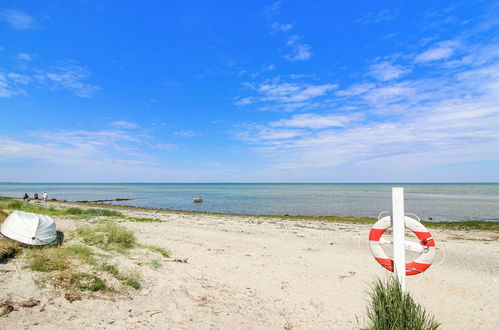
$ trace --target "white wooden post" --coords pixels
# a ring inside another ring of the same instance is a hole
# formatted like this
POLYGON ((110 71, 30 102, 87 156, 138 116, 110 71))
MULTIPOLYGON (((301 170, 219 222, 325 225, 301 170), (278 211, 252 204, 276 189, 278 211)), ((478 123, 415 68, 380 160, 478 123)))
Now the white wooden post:
POLYGON ((405 265, 405 243, 404 200, 404 189, 401 187, 392 187, 392 217, 393 239, 394 261, 394 271, 400 284, 402 291, 405 292, 405 278, 406 274, 405 265))

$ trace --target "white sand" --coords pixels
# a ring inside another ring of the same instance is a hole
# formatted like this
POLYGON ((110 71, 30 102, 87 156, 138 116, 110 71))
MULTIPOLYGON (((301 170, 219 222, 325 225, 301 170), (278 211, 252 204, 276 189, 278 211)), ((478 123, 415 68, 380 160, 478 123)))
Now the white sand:
MULTIPOLYGON (((110 299, 88 298, 70 303, 60 293, 50 288, 40 289, 31 280, 37 275, 21 268, 16 260, 0 265, 0 299, 11 298, 18 301, 34 298, 40 300, 41 304, 32 308, 20 308, 0 318, 0 328, 61 329, 99 328, 134 329, 152 328, 163 329, 353 329, 364 326, 368 287, 375 276, 383 277, 388 274, 372 257, 368 247, 369 226, 361 225, 246 217, 180 214, 133 210, 122 211, 137 216, 164 218, 164 223, 121 222, 134 231, 140 242, 159 246, 170 250, 175 258, 188 259, 188 263, 162 261, 162 268, 155 270, 147 266, 134 266, 142 272, 143 288, 131 297, 119 296, 110 299)), ((439 250, 436 262, 425 274, 407 278, 407 287, 417 300, 441 322, 443 329, 499 329, 499 292, 497 278, 499 267, 498 233, 431 230, 434 236, 445 242, 446 256, 443 260, 443 250, 439 250)), ((57 223, 61 230, 73 229, 79 222, 58 218, 57 223)), ((141 258, 132 254, 127 262, 131 267, 141 258)))

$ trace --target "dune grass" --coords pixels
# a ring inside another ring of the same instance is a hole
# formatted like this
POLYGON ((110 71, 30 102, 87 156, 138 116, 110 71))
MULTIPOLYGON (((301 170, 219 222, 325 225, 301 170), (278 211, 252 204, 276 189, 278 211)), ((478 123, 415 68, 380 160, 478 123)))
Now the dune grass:
POLYGON ((0 238, 0 261, 6 259, 15 257, 21 250, 21 246, 16 242, 8 239, 0 238))
POLYGON ((170 252, 160 247, 149 245, 142 245, 142 247, 156 253, 162 254, 161 255, 166 258, 170 257, 170 252))
POLYGON ((8 214, 2 210, 0 208, 0 223, 2 223, 8 216, 8 214))
POLYGON ((140 280, 140 276, 137 272, 129 271, 125 272, 121 272, 116 265, 110 264, 104 264, 101 266, 101 270, 110 274, 120 281, 124 285, 128 286, 136 290, 141 288, 140 280))
POLYGON ((69 245, 71 246, 59 247, 53 247, 33 248, 28 251, 27 256, 28 262, 27 267, 34 271, 41 272, 63 271, 74 268, 85 264, 92 265, 96 263, 95 255, 88 247, 81 245, 69 245))
POLYGON ((95 226, 83 226, 77 229, 76 233, 83 239, 84 243, 94 246, 107 251, 114 251, 123 254, 127 253, 128 250, 137 246, 136 239, 133 232, 117 224, 113 221, 105 221, 95 226))
POLYGON ((79 272, 74 270, 68 270, 56 274, 51 278, 52 282, 56 288, 73 291, 80 291, 103 292, 108 292, 113 291, 112 288, 107 285, 106 281, 95 274, 79 272))
POLYGON ((374 282, 370 296, 371 300, 369 304, 367 313, 370 323, 367 329, 372 330, 427 330, 435 330, 441 325, 433 319, 420 305, 415 303, 412 297, 407 293, 403 293, 396 279, 392 277, 385 281, 378 279, 374 282))

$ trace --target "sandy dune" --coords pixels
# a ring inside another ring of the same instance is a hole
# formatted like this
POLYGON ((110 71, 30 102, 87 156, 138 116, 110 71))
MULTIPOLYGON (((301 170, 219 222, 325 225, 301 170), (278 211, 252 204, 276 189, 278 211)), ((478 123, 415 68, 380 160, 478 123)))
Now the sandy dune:
MULTIPOLYGON (((187 259, 187 264, 164 260, 159 270, 139 265, 140 255, 131 255, 125 262, 141 271, 144 281, 143 289, 132 296, 119 295, 111 298, 82 299, 71 303, 51 288, 39 289, 32 280, 35 275, 25 270, 15 261, 0 265, 0 298, 10 297, 14 300, 39 299, 41 304, 32 308, 22 308, 0 318, 0 328, 7 329, 21 328, 40 329, 66 328, 141 329, 145 328, 168 329, 359 329, 365 324, 366 293, 373 278, 386 276, 388 272, 381 268, 372 257, 367 244, 369 226, 361 225, 246 217, 180 214, 124 209, 123 213, 163 219, 164 223, 121 222, 134 231, 140 242, 158 245, 171 251, 175 259, 187 259)), ((497 278, 499 267, 499 246, 497 233, 432 230, 433 235, 445 244, 446 255, 440 248, 436 262, 425 274, 408 278, 407 286, 416 299, 442 323, 444 329, 499 329, 499 292, 497 278)), ((74 229, 80 222, 57 218, 58 227, 63 230, 74 229)))

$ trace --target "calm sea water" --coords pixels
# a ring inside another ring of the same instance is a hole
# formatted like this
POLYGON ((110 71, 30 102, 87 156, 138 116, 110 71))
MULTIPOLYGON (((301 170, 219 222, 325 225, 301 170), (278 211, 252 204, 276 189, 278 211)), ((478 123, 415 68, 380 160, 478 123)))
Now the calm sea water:
POLYGON ((499 221, 499 184, 331 184, 102 184, 0 183, 0 196, 21 197, 26 192, 32 197, 34 192, 47 192, 50 198, 73 201, 130 198, 128 201, 114 202, 113 204, 181 210, 203 211, 238 214, 309 215, 367 216, 375 217, 382 211, 391 210, 391 186, 404 186, 406 212, 416 213, 423 221, 431 218, 435 221, 455 221, 476 220, 499 221), (202 204, 193 204, 192 197, 201 196, 205 199, 202 204))

